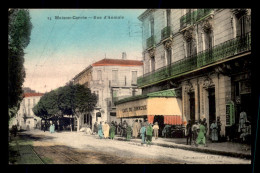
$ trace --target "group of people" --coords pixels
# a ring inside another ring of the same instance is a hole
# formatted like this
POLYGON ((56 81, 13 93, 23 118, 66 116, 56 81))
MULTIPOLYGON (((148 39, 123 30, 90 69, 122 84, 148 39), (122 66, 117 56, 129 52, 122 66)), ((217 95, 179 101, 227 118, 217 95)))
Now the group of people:
POLYGON ((118 123, 113 121, 109 124, 106 122, 98 124, 95 121, 94 128, 94 134, 98 134, 99 138, 102 139, 111 139, 113 140, 115 135, 119 135, 126 138, 127 141, 130 141, 131 138, 141 138, 141 144, 147 144, 147 146, 151 146, 152 139, 153 133, 156 140, 157 138, 158 140, 158 133, 159 127, 157 122, 156 121, 152 127, 152 124, 147 122, 148 121, 143 122, 140 120, 134 120, 132 126, 130 125, 125 121, 118 123))
MULTIPOLYGON (((187 145, 190 144, 191 146, 192 140, 195 146, 202 145, 207 146, 206 141, 206 136, 208 129, 206 118, 205 118, 201 121, 202 120, 197 121, 196 119, 193 125, 190 119, 186 127, 185 134, 185 135, 187 139, 186 143, 187 145)), ((220 119, 218 116, 217 121, 215 119, 210 126, 210 137, 212 142, 216 142, 219 140, 220 134, 221 124, 220 119)))

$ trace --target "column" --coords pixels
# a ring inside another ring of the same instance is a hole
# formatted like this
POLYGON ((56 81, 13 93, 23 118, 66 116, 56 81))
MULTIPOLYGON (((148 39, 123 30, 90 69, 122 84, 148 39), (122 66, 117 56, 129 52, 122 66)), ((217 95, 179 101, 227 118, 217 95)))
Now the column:
POLYGON ((198 87, 200 85, 197 84, 197 80, 198 79, 194 80, 192 84, 194 89, 195 101, 195 120, 198 120, 199 118, 199 100, 200 102, 199 98, 198 87))

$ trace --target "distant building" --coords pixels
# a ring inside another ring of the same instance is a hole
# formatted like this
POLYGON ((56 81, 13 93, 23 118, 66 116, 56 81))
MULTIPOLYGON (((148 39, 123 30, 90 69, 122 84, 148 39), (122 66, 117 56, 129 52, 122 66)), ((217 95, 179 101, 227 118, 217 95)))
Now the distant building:
POLYGON ((37 127, 38 128, 40 128, 41 120, 39 117, 35 116, 32 110, 34 106, 38 103, 40 99, 44 94, 40 93, 24 93, 24 97, 20 105, 19 111, 17 113, 15 120, 17 122, 13 122, 17 124, 18 128, 25 130, 31 130, 37 127))
POLYGON ((82 117, 82 122, 81 126, 89 124, 88 125, 92 126, 96 122, 104 121, 108 122, 115 121, 120 121, 120 119, 116 119, 116 112, 114 102, 120 99, 131 96, 141 94, 141 90, 137 88, 137 77, 143 74, 143 65, 142 61, 132 60, 125 59, 127 54, 123 53, 122 59, 103 59, 94 63, 81 72, 73 78, 73 84, 80 84, 90 88, 92 92, 98 96, 98 101, 96 106, 93 112, 87 113, 82 117))

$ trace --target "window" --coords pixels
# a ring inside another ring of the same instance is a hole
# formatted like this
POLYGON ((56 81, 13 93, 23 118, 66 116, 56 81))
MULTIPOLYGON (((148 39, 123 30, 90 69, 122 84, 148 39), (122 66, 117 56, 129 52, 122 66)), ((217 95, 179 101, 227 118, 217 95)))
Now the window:
POLYGON ((153 57, 155 56, 151 57, 151 72, 154 72, 155 70, 155 57, 153 57))
POLYGON ((134 85, 138 84, 137 83, 137 71, 132 71, 132 82, 130 82, 134 85))
POLYGON ((28 106, 30 106, 30 99, 28 99, 28 106))
POLYGON ((28 107, 28 116, 30 116, 30 107, 28 107))
POLYGON ((191 40, 188 40, 186 45, 187 47, 187 57, 194 55, 197 53, 196 47, 196 43, 193 39, 189 39, 191 40))
POLYGON ((33 106, 35 106, 35 99, 33 99, 33 106))
POLYGON ((150 30, 151 28, 150 33, 152 37, 154 34, 154 20, 153 17, 150 21, 150 30))
POLYGON ((117 84, 118 76, 118 70, 112 70, 112 82, 113 84, 117 84))
POLYGON ((99 70, 97 72, 97 80, 102 80, 102 72, 103 71, 99 70))
POLYGON ((205 33, 205 38, 204 36, 205 40, 205 49, 208 50, 206 49, 211 49, 213 46, 213 42, 212 31, 209 31, 205 33))

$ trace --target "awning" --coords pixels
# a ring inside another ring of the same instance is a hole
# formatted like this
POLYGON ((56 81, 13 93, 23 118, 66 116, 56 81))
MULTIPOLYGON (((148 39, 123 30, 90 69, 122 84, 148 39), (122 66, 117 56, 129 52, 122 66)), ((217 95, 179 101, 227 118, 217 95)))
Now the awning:
POLYGON ((116 106, 116 114, 117 118, 136 118, 144 116, 148 116, 148 122, 149 122, 153 123, 153 119, 154 115, 163 115, 165 120, 164 119, 165 124, 182 124, 182 104, 181 99, 176 97, 176 93, 174 89, 170 89, 172 90, 167 90, 150 93, 146 95, 139 96, 127 98, 118 102, 116 106))
MULTIPOLYGON (((182 117, 178 115, 168 115, 164 116, 164 124, 173 125, 181 125, 183 124, 182 117)), ((154 116, 156 115, 149 115, 148 114, 147 119, 149 123, 154 123, 154 116)))

